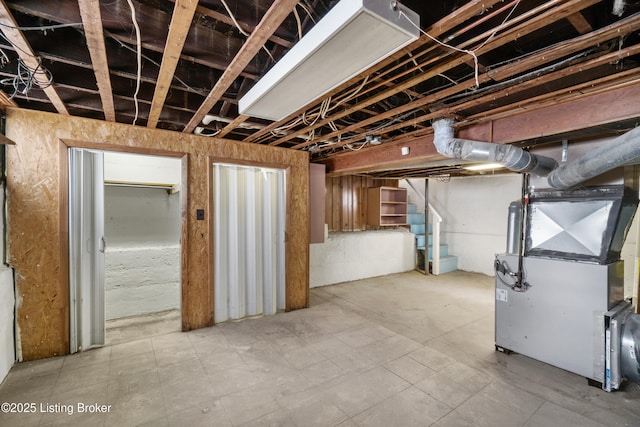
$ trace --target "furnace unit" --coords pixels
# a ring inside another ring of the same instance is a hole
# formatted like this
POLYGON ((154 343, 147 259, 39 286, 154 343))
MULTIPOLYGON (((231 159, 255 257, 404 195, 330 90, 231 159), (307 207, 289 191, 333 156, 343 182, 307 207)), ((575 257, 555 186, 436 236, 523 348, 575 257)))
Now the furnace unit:
POLYGON ((499 163, 511 171, 524 173, 522 200, 511 204, 509 211, 507 253, 496 256, 495 265, 496 274, 495 337, 496 349, 504 351, 514 351, 586 377, 609 391, 619 388, 624 379, 640 383, 640 315, 633 314, 630 302, 624 300, 623 263, 620 259, 620 253, 638 204, 638 183, 640 171, 636 165, 640 164, 640 125, 612 139, 574 145, 569 153, 569 143, 528 151, 515 144, 502 144, 456 138, 454 120, 444 117, 432 122, 434 133, 433 144, 439 154, 465 162, 499 163))
POLYGON ((496 274, 495 337, 497 350, 516 352, 586 377, 608 391, 619 388, 624 379, 640 382, 639 350, 640 339, 639 316, 633 315, 630 302, 624 300, 624 267, 620 252, 638 204, 638 191, 621 185, 603 185, 572 190, 536 189, 532 186, 521 210, 510 207, 507 248, 509 253, 497 255, 495 263, 496 274))

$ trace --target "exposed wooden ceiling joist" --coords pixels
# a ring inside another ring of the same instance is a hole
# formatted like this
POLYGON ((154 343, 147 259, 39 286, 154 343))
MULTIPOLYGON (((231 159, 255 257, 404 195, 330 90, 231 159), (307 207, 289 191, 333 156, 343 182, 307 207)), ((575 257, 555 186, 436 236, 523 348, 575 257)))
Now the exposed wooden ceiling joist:
POLYGON ((16 49, 21 59, 27 67, 35 71, 33 76, 37 83, 43 90, 51 102, 59 113, 67 115, 69 114, 62 99, 61 99, 48 75, 40 69, 40 61, 21 31, 18 29, 19 25, 15 20, 4 0, 0 0, 0 24, 2 24, 2 30, 8 40, 16 49))
MULTIPOLYGON (((505 97, 512 97, 517 93, 538 85, 542 86, 557 78, 561 78, 576 73, 577 70, 584 71, 597 66, 617 61, 634 54, 638 53, 638 46, 633 46, 607 54, 599 56, 589 61, 583 61, 572 67, 563 68, 554 73, 553 68, 545 72, 537 70, 534 76, 527 77, 520 77, 522 84, 512 84, 499 92, 493 92, 481 97, 474 97, 465 102, 461 102, 438 111, 411 118, 411 120, 404 123, 388 127, 387 131, 396 130, 407 126, 407 123, 414 125, 444 115, 451 115, 470 107, 505 97)), ((510 78, 532 67, 533 64, 541 65, 553 60, 573 54, 589 47, 599 45, 624 31, 624 33, 640 29, 640 16, 626 19, 589 34, 572 39, 548 48, 528 57, 489 72, 489 77, 499 76, 501 81, 510 78)), ((443 99, 465 88, 471 88, 475 83, 474 79, 470 79, 453 87, 445 89, 428 97, 407 104, 394 110, 390 110, 381 116, 381 118, 392 117, 412 109, 416 109, 435 99, 443 99)), ((487 79, 487 75, 480 75, 482 82, 487 79)), ((368 120, 374 123, 377 118, 368 120)), ((359 124, 367 124, 365 121, 359 124)))
MULTIPOLYGON (((290 3, 283 18, 266 32, 262 22, 268 7, 284 3, 271 0, 225 0, 225 5, 213 0, 203 0, 181 15, 180 4, 195 0, 132 0, 141 29, 142 71, 137 77, 136 43, 128 0, 94 0, 43 2, 39 0, 2 0, 20 26, 34 31, 24 32, 33 50, 56 80, 57 95, 70 114, 129 123, 134 112, 133 89, 140 82, 138 97, 140 119, 152 127, 182 130, 202 126, 206 135, 308 151, 314 161, 367 156, 370 151, 383 152, 383 147, 423 140, 430 131, 430 120, 443 114, 452 115, 467 129, 481 129, 480 122, 504 120, 530 110, 553 108, 555 102, 573 102, 630 82, 640 76, 640 2, 628 2, 622 17, 611 13, 610 0, 494 0, 431 1, 403 0, 403 4, 419 13, 424 33, 418 40, 278 123, 238 114, 237 101, 273 63, 262 50, 269 50, 275 61, 315 24, 309 17, 322 18, 332 1, 308 0, 296 19, 289 11, 297 7, 290 3), (382 138, 382 146, 370 146, 364 141, 368 134, 382 138), (476 58, 434 42, 431 37, 458 49, 474 51, 476 58), (365 147, 354 154, 340 147, 346 144, 365 147), (331 98, 329 110, 318 114, 321 101, 331 98), (216 117, 207 126, 200 122, 206 113, 216 117), (77 36, 83 26, 87 38, 77 36), (478 68, 478 88, 473 74, 478 68)), ((10 85, 17 80, 18 49, 0 39, 0 55, 4 52, 6 61, 0 63, 0 81, 21 107, 52 111, 58 107, 35 84, 30 92, 10 85)), ((390 168, 379 176, 396 176, 393 169, 410 177, 438 167, 421 164, 411 171, 413 159, 378 158, 390 168)), ((633 126, 630 119, 619 126, 633 126)), ((637 114, 633 106, 626 106, 632 114, 637 114)))
POLYGON ((115 110, 113 100, 111 82, 109 72, 109 66, 106 51, 99 0, 78 0, 85 34, 97 83, 99 89, 106 121, 115 121, 115 110))
MULTIPOLYGON (((235 22, 230 17, 199 5, 195 11, 205 16, 211 17, 218 21, 223 22, 231 26, 233 26, 237 23, 243 31, 250 34, 254 31, 256 27, 249 25, 237 20, 235 22)), ((293 45, 293 43, 276 35, 272 35, 267 39, 279 45, 284 47, 289 48, 293 45)))
MULTIPOLYGON (((587 128, 614 123, 631 118, 640 116, 640 104, 636 102, 640 95, 640 84, 636 81, 627 83, 617 88, 585 96, 564 102, 555 102, 547 108, 536 108, 524 110, 515 115, 475 123, 459 130, 458 135, 462 138, 487 141, 492 140, 499 143, 511 143, 526 140, 541 139, 545 137, 577 131, 587 128), (593 108, 597 105, 604 108, 593 108)), ((436 152, 432 142, 433 138, 432 133, 428 133, 423 136, 400 142, 382 145, 356 154, 348 153, 344 155, 332 157, 322 161, 327 167, 327 171, 333 174, 347 174, 360 173, 403 165, 418 165, 445 159, 436 152), (400 147, 409 146, 411 157, 403 158, 400 147)))
MULTIPOLYGON (((571 0, 560 7, 548 9, 543 13, 539 13, 535 10, 530 11, 531 18, 480 45, 476 50, 475 54, 480 55, 495 49, 547 25, 553 17, 565 17, 591 5, 598 0, 571 0)), ((372 97, 340 112, 320 121, 297 132, 292 132, 286 136, 269 144, 278 145, 302 134, 352 113, 367 105, 371 105, 396 93, 401 89, 410 88, 421 82, 434 77, 466 62, 466 55, 455 52, 448 61, 395 86, 393 90, 383 91, 372 97)), ((404 106, 391 112, 386 112, 382 116, 366 120, 374 123, 382 119, 390 117, 395 114, 404 112, 416 107, 415 103, 426 105, 431 97, 426 97, 418 101, 404 106)), ((347 127, 346 129, 325 134, 322 138, 334 138, 346 131, 350 131, 353 127, 347 127)), ((299 149, 313 145, 316 141, 309 141, 292 147, 299 149)), ((480 83, 488 81, 488 77, 485 73, 478 79, 480 83)), ((340 142, 338 146, 347 144, 345 142, 340 142)), ((459 86, 460 90, 467 89, 459 86)), ((467 48, 464 44, 461 48, 467 48)))
POLYGON ((593 31, 593 27, 591 25, 584 17, 583 13, 577 13, 567 17, 568 20, 579 33, 582 34, 593 31))
MULTIPOLYGON (((464 5, 426 30, 432 37, 438 37, 472 17, 481 14, 494 5, 503 0, 489 0, 485 1, 475 0, 464 5)), ((430 42, 429 38, 425 35, 421 35, 419 40, 383 61, 367 70, 370 73, 374 73, 410 52, 414 48, 430 42)), ((244 140, 248 142, 255 142, 265 135, 288 122, 293 117, 300 113, 297 112, 282 120, 272 123, 244 140)), ((363 77, 359 76, 346 82, 326 96, 329 96, 347 88, 360 81, 363 77)))
POLYGON ((198 4, 198 0, 177 0, 175 4, 165 48, 151 107, 146 127, 155 128, 160 117, 165 100, 173 79, 180 55, 187 37, 196 8, 198 4))
POLYGON ((202 119, 220 99, 224 93, 261 48, 264 44, 295 6, 298 0, 275 0, 258 25, 229 65, 196 113, 184 128, 183 132, 192 132, 202 119))

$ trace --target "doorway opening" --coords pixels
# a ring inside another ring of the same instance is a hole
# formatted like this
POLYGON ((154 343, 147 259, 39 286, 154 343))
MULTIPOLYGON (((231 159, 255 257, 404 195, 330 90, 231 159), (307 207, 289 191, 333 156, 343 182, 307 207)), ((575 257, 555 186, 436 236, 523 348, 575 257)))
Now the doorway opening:
POLYGON ((181 282, 182 182, 181 159, 177 158, 74 148, 69 148, 70 320, 71 352, 86 350, 93 347, 122 343, 160 334, 181 330, 181 282))

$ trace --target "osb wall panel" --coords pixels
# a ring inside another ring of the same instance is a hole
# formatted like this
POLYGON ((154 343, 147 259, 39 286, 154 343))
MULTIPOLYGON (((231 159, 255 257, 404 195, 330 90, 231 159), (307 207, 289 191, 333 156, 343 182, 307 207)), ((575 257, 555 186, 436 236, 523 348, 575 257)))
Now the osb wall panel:
POLYGON ((367 188, 372 187, 385 186, 398 187, 398 180, 374 180, 373 178, 364 176, 345 176, 331 177, 327 176, 325 184, 325 218, 329 231, 343 232, 354 231, 362 231, 367 229, 366 219, 367 215, 367 188))
POLYGON ((64 248, 68 237, 66 227, 60 223, 66 212, 66 200, 61 200, 67 172, 60 167, 65 158, 63 140, 75 145, 95 144, 99 148, 133 147, 137 150, 151 149, 186 154, 188 167, 186 237, 186 258, 183 263, 187 270, 183 284, 183 330, 190 330, 213 324, 212 302, 211 255, 209 221, 195 220, 196 209, 204 209, 209 216, 210 207, 208 174, 210 157, 232 161, 277 164, 287 168, 289 193, 287 260, 287 310, 306 307, 308 303, 309 236, 308 221, 308 154, 292 150, 203 137, 193 135, 19 109, 8 108, 6 134, 18 144, 7 149, 8 179, 9 260, 16 273, 19 306, 17 314, 23 361, 69 353, 68 320, 68 278, 64 248))

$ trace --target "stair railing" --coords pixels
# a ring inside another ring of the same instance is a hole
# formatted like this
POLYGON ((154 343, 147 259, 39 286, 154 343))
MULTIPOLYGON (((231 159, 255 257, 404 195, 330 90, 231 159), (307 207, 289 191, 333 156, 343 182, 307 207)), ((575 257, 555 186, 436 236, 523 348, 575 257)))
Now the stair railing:
MULTIPOLYGON (((430 203, 428 205, 431 215, 433 219, 432 226, 432 233, 433 237, 432 248, 432 275, 440 275, 440 226, 442 221, 442 217, 440 215, 430 203)), ((427 232, 428 230, 428 224, 427 226, 427 232)))
MULTIPOLYGON (((428 208, 432 218, 432 267, 431 271, 433 275, 440 275, 440 234, 441 224, 443 220, 442 217, 432 205, 428 202, 428 208)), ((425 221, 425 252, 424 256, 425 260, 425 270, 428 270, 428 228, 428 223, 425 221)), ((423 202, 425 201, 424 195, 420 193, 409 179, 405 179, 405 180, 415 193, 422 198, 423 202)))

